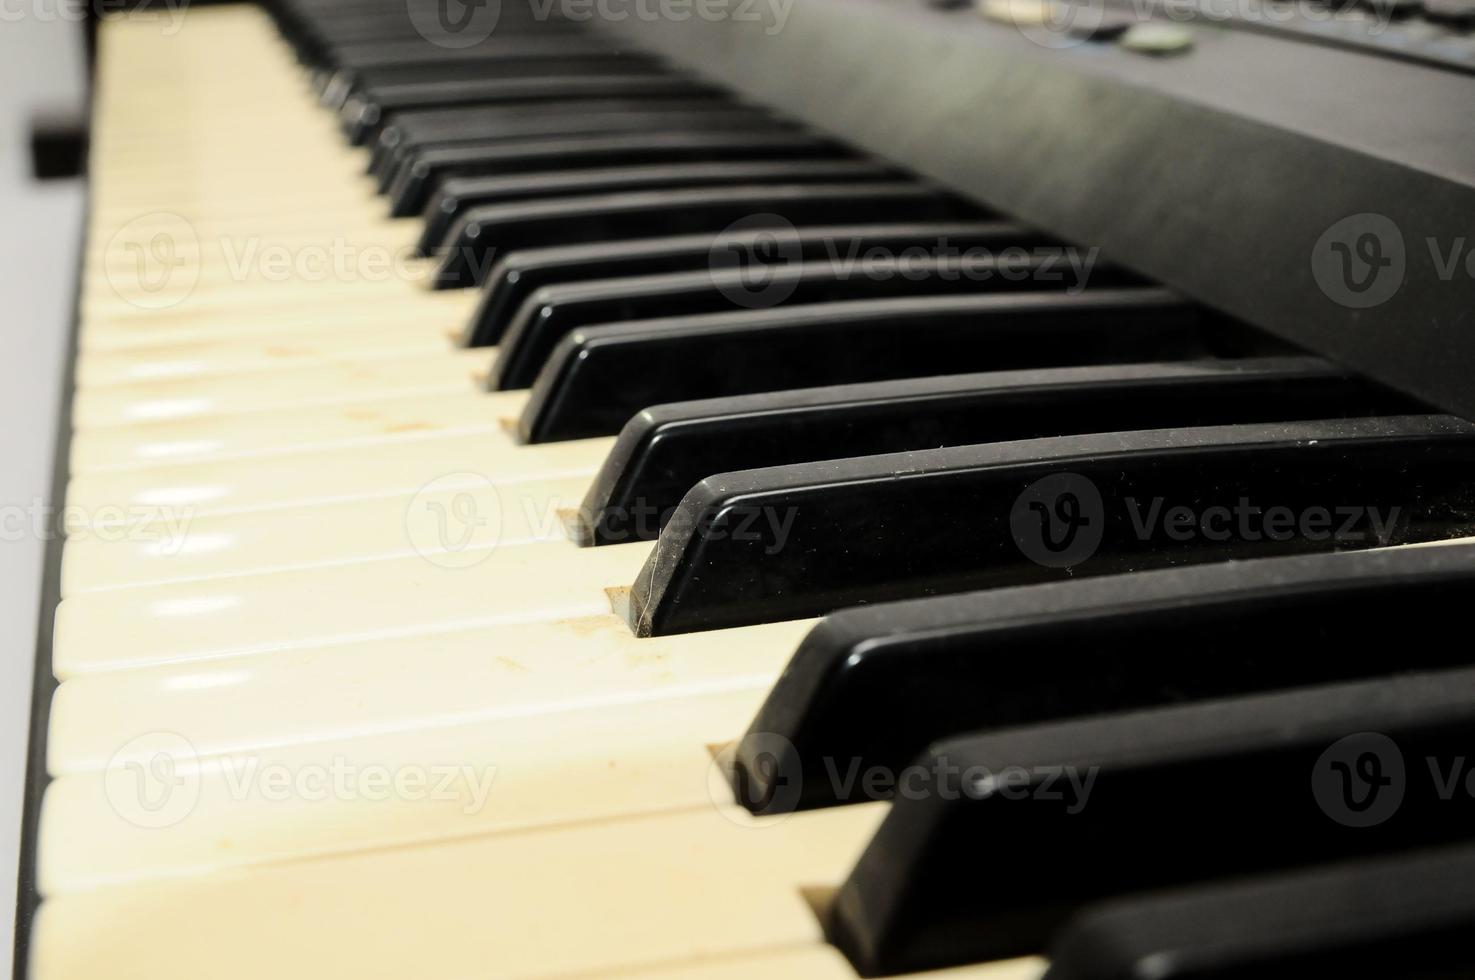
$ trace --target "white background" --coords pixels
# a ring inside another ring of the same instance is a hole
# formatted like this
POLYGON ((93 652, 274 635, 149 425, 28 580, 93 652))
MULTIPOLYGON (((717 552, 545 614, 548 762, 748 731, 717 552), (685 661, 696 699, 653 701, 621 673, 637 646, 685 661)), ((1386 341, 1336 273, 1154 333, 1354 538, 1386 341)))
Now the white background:
MULTIPOLYGON (((85 74, 82 26, 47 14, 46 6, 3 0, 0 23, 0 508, 26 507, 49 495, 63 364, 75 290, 75 272, 84 203, 81 181, 36 182, 30 178, 29 126, 38 114, 79 116, 84 110, 85 74)), ((14 895, 33 662, 45 542, 30 533, 19 537, 12 529, 0 535, 0 870, 4 896, 14 895)), ((1 976, 9 976, 14 922, 10 897, 0 899, 1 976)))

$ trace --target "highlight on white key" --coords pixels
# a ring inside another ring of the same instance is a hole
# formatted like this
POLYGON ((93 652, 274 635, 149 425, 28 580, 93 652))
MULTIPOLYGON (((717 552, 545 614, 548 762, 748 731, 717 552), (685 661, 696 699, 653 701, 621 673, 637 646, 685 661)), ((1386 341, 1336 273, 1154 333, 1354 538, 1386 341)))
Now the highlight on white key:
POLYGON ((488 805, 498 768, 466 762, 375 762, 338 753, 287 760, 251 752, 203 757, 188 738, 174 731, 152 731, 131 738, 110 759, 103 774, 106 800, 118 817, 137 828, 161 830, 186 823, 206 795, 215 805, 322 805, 403 803, 451 806, 467 817, 482 812, 488 805))

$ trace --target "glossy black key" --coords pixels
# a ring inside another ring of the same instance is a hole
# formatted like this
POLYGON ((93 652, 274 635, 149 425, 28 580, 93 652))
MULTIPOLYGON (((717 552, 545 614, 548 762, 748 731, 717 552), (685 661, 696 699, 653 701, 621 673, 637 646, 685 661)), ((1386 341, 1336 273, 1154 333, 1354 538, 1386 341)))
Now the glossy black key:
POLYGON ((616 434, 633 415, 650 405, 786 389, 993 370, 1199 358, 1226 353, 1267 353, 1244 331, 1159 288, 1134 290, 1088 290, 1075 296, 1050 293, 874 300, 677 317, 575 331, 559 344, 535 383, 519 423, 519 437, 530 443, 616 434))
MULTIPOLYGON (((443 183, 424 211, 424 228, 416 249, 419 255, 432 255, 460 216, 473 208, 547 197, 730 185, 881 180, 897 176, 896 171, 878 162, 821 156, 817 158, 787 159, 784 152, 779 160, 639 165, 506 177, 454 178, 443 183)), ((663 271, 625 263, 642 275, 663 271)))
MULTIPOLYGON (((639 108, 627 108, 627 100, 558 102, 558 112, 480 112, 448 133, 437 127, 421 125, 400 130, 398 121, 380 132, 369 171, 379 179, 381 192, 410 178, 409 170, 422 152, 474 146, 489 147, 505 141, 642 131, 791 128, 764 111, 721 100, 656 99, 639 108)), ((430 167, 418 179, 432 177, 430 167)))
MULTIPOLYGON (((723 114, 699 112, 647 119, 644 124, 599 128, 607 119, 595 119, 595 129, 583 131, 592 138, 610 132, 603 154, 594 154, 592 145, 584 156, 576 156, 551 168, 555 173, 587 165, 606 169, 626 165, 701 162, 711 160, 742 160, 766 157, 835 157, 854 156, 833 144, 820 144, 811 152, 795 151, 784 141, 770 155, 760 149, 769 135, 790 135, 794 128, 772 121, 762 113, 740 112, 723 114)), ((509 174, 508 138, 498 138, 461 145, 432 147, 407 156, 388 188, 391 216, 407 217, 423 213, 443 183, 451 178, 480 177, 535 176, 531 173, 509 174)), ((577 127, 559 132, 560 137, 579 135, 577 127)))
POLYGON ((660 112, 720 112, 745 108, 730 100, 712 94, 686 98, 670 94, 662 98, 600 98, 592 97, 401 112, 380 129, 372 145, 369 170, 380 182, 384 191, 408 159, 423 148, 503 137, 514 138, 523 133, 529 138, 597 133, 606 123, 598 117, 610 115, 626 119, 633 114, 660 112))
POLYGON ((1394 856, 1349 862, 1219 884, 1173 890, 1148 897, 1121 899, 1090 907, 1070 923, 1052 943, 1046 980, 1295 980, 1320 976, 1340 980, 1449 980, 1470 974, 1469 936, 1475 935, 1475 846, 1455 845, 1394 856))
POLYGON ((406 41, 339 46, 330 53, 334 68, 323 71, 320 94, 322 105, 337 111, 347 97, 357 91, 363 79, 380 77, 378 73, 416 67, 517 64, 536 59, 589 57, 608 55, 615 49, 598 35, 565 33, 551 35, 513 38, 490 36, 481 43, 462 48, 445 49, 418 38, 418 43, 406 41))
POLYGON ((1107 263, 1073 265, 1069 257, 1081 254, 1057 246, 1042 246, 1030 252, 1019 249, 1007 256, 890 257, 861 263, 847 258, 776 264, 768 268, 713 269, 546 287, 530 297, 508 326, 487 381, 492 391, 530 387, 558 342, 579 327, 620 324, 657 317, 689 315, 749 308, 753 299, 752 282, 757 277, 763 284, 762 300, 765 307, 903 297, 980 295, 1047 291, 1076 292, 1091 284, 1103 288, 1146 285, 1140 277, 1107 263))
POLYGON ((959 375, 785 391, 655 406, 640 412, 624 427, 580 507, 580 543, 596 545, 653 538, 683 495, 704 477, 721 472, 820 460, 1091 432, 1403 413, 1420 410, 1411 400, 1345 374, 1313 357, 1095 366, 959 375))
POLYGON ((414 84, 454 82, 553 75, 561 76, 623 74, 661 70, 664 66, 658 58, 631 52, 611 51, 597 53, 540 55, 520 53, 493 59, 462 60, 446 59, 434 62, 365 68, 358 72, 363 91, 372 92, 382 89, 414 84))
POLYGON ((507 250, 698 232, 718 233, 731 223, 774 212, 794 224, 833 224, 863 214, 876 220, 963 218, 982 217, 976 210, 929 186, 911 181, 765 185, 726 185, 671 191, 644 191, 547 199, 523 205, 502 205, 470 210, 453 228, 433 279, 435 288, 464 288, 483 282, 491 266, 507 250))
POLYGON ((388 87, 351 96, 344 103, 339 117, 345 134, 354 145, 362 145, 375 137, 380 127, 397 112, 412 109, 446 108, 473 104, 548 101, 604 95, 609 97, 668 96, 690 97, 715 91, 709 86, 678 76, 662 73, 632 73, 623 75, 581 76, 543 76, 458 83, 426 83, 388 87))
POLYGON ((1397 416, 1360 419, 1147 430, 966 446, 718 474, 694 486, 674 512, 630 592, 631 626, 641 635, 663 635, 815 616, 851 605, 1173 565, 1440 540, 1475 534, 1475 425, 1447 416, 1397 416))
POLYGON ((1020 729, 938 743, 916 760, 895 803, 829 908, 829 933, 865 977, 1040 952, 1054 930, 1080 908, 1103 898, 1465 841, 1475 836, 1475 793, 1445 793, 1448 771, 1462 772, 1475 731, 1475 672, 1467 670, 1392 678, 1020 729))
MULTIPOLYGON (((506 143, 481 153, 475 165, 481 176, 449 176, 429 198, 422 216, 426 220, 416 247, 423 256, 468 245, 479 230, 472 222, 476 210, 507 203, 508 180, 522 180, 514 187, 526 187, 544 180, 554 190, 560 181, 568 183, 568 196, 589 196, 595 193, 629 193, 635 190, 688 190, 723 183, 746 187, 742 182, 718 180, 717 165, 788 164, 846 161, 872 169, 872 180, 897 179, 897 174, 876 162, 858 161, 850 151, 827 140, 774 125, 731 128, 703 126, 699 128, 642 133, 596 133, 574 139, 532 140, 506 143), (581 182, 598 186, 601 179, 611 190, 600 191, 581 188, 581 182), (661 178, 658 167, 673 175, 669 183, 652 183, 661 178), (622 183, 617 171, 631 172, 631 183, 622 183)), ((753 183, 771 183, 772 170, 753 183)))
POLYGON ((758 220, 753 226, 726 230, 719 234, 697 234, 512 251, 495 265, 488 278, 486 289, 461 338, 462 346, 489 346, 498 342, 512 314, 540 287, 635 275, 695 270, 725 265, 732 267, 823 258, 860 258, 875 250, 897 253, 945 254, 1053 244, 1049 237, 1012 223, 989 221, 786 227, 758 220))
MULTIPOLYGON (((853 158, 853 154, 833 142, 762 121, 733 127, 715 126, 708 120, 692 127, 653 131, 601 134, 526 142, 519 141, 429 151, 412 160, 402 171, 391 190, 392 208, 405 215, 423 212, 438 182, 452 177, 533 177, 582 169, 607 169, 625 166, 763 160, 832 159, 853 158)), ((456 219, 444 233, 447 241, 476 208, 453 203, 456 219)))
POLYGON ((847 772, 898 772, 928 745, 949 737, 1048 721, 1424 670, 1475 666, 1475 652, 1462 643, 1407 643, 1409 631, 1455 630, 1475 594, 1475 544, 1257 559, 1087 578, 842 610, 822 620, 805 638, 738 746, 734 783, 740 803, 761 814, 892 797, 890 785, 878 792, 859 781, 832 778, 847 772))

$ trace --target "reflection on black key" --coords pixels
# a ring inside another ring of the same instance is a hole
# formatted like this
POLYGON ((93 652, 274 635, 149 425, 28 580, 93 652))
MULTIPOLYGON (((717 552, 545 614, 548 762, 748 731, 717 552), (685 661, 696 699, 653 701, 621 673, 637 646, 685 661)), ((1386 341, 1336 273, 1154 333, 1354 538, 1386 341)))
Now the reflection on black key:
MULTIPOLYGON (((601 142, 590 139, 553 165, 555 170, 657 163, 695 163, 713 160, 808 158, 850 156, 848 151, 816 139, 807 143, 768 137, 792 135, 793 130, 756 115, 732 120, 728 127, 720 115, 689 123, 609 137, 601 142)), ((408 216, 421 213, 442 181, 454 176, 535 176, 504 140, 476 144, 428 149, 406 163, 389 189, 392 216, 408 216)))
POLYGON ((630 97, 644 95, 690 97, 714 90, 689 79, 662 73, 633 73, 628 75, 582 76, 551 76, 488 80, 472 83, 427 83, 389 87, 351 97, 346 100, 340 113, 343 130, 353 145, 360 145, 374 138, 381 126, 398 111, 417 108, 427 109, 495 102, 544 101, 603 95, 630 97))
MULTIPOLYGON (((954 296, 1052 290, 1079 291, 1089 284, 1104 288, 1145 285, 1141 277, 1103 262, 1073 270, 1064 248, 1042 247, 1029 252, 1017 248, 1009 256, 888 258, 865 262, 819 259, 762 270, 764 288, 773 291, 772 306, 923 296, 954 296)), ((544 288, 531 297, 510 323, 487 379, 492 391, 530 387, 558 341, 579 327, 748 308, 753 269, 708 269, 544 288)))
POLYGON ((700 112, 706 115, 752 116, 757 111, 715 96, 698 98, 578 99, 463 107, 454 109, 399 112, 378 134, 373 145, 369 172, 379 178, 381 191, 386 191, 404 163, 421 147, 448 146, 495 138, 566 136, 636 128, 639 120, 654 114, 700 112))
POLYGON ((653 58, 603 52, 589 55, 563 56, 513 57, 396 65, 363 69, 354 74, 353 91, 344 95, 342 101, 354 95, 373 101, 375 92, 413 85, 446 84, 508 78, 514 79, 537 76, 612 75, 659 70, 660 64, 653 58))
POLYGON ((1045 980, 1116 980, 1149 976, 1157 980, 1304 980, 1315 976, 1343 980, 1449 980, 1470 974, 1470 936, 1475 935, 1475 847, 1465 844, 1165 892, 1148 897, 1118 900, 1089 908, 1054 939, 1045 980))
POLYGON ((642 408, 669 402, 804 387, 978 371, 1195 358, 1230 352, 1245 342, 1247 333, 1162 289, 1089 290, 1073 296, 1049 293, 871 300, 669 318, 611 327, 582 328, 562 341, 539 376, 519 422, 519 436, 529 443, 615 434, 642 408))
POLYGON ((761 814, 891 797, 893 791, 831 777, 850 771, 898 772, 930 744, 948 737, 1040 722, 1407 672, 1475 665, 1475 651, 1460 643, 1407 643, 1411 623, 1423 631, 1457 628, 1475 594, 1475 544, 1258 559, 1081 579, 842 610, 820 621, 800 646, 739 745, 736 760, 738 801, 761 814))
MULTIPOLYGON (((462 288, 483 282, 492 263, 506 250, 619 239, 699 232, 717 233, 731 223, 775 212, 793 224, 837 223, 863 215, 874 220, 976 218, 982 215, 958 200, 927 185, 911 181, 890 181, 881 183, 730 185, 672 191, 647 191, 547 199, 523 205, 501 205, 471 210, 452 230, 433 284, 438 288, 462 288)), ((804 139, 786 134, 779 138, 804 139)), ((730 134, 696 134, 714 137, 730 134)))
POLYGON ((1442 792, 1441 774, 1462 769, 1475 735, 1475 672, 1460 671, 1365 682, 1021 729, 939 743, 916 760, 907 784, 830 907, 830 934, 865 977, 1040 951, 1059 924, 1082 906, 1102 898, 1471 839, 1475 834, 1475 794, 1442 792))
MULTIPOLYGON (((824 183, 848 180, 875 181, 898 177, 893 168, 877 162, 841 158, 840 154, 824 152, 796 157, 785 147, 773 154, 775 159, 631 165, 499 177, 455 178, 445 181, 425 209, 423 231, 417 246, 418 255, 434 255, 456 221, 471 208, 560 196, 731 185, 824 183)), ((639 268, 634 274, 649 274, 664 270, 625 263, 627 268, 639 268)))
POLYGON ((662 635, 815 616, 850 605, 1164 566, 1448 539, 1475 533, 1475 425, 1446 415, 1398 417, 1149 430, 968 446, 719 474, 693 487, 675 511, 630 592, 631 624, 640 635, 662 635))
MULTIPOLYGON (((483 127, 481 132, 463 129, 454 139, 401 137, 375 172, 381 175, 380 190, 385 193, 397 188, 401 194, 414 190, 414 211, 406 210, 406 215, 438 205, 444 183, 469 167, 474 170, 477 157, 512 140, 628 132, 658 133, 687 130, 741 130, 759 132, 765 129, 794 129, 763 112, 729 103, 712 101, 700 108, 632 111, 596 111, 573 116, 556 113, 516 118, 483 127)), ((688 100, 671 100, 672 107, 690 104, 688 100)), ((375 146, 383 146, 385 132, 375 146)))
POLYGON ((760 221, 715 235, 699 234, 520 250, 507 254, 491 271, 485 292, 462 337, 462 346, 489 346, 498 342, 511 316, 536 289, 545 286, 629 276, 725 267, 748 267, 775 255, 783 261, 859 259, 876 250, 892 253, 961 254, 1013 246, 1027 248, 1052 243, 1047 236, 1012 223, 991 221, 918 223, 774 228, 773 223, 760 221))
POLYGON ((1269 358, 1244 360, 1096 366, 945 376, 823 388, 801 389, 656 406, 641 411, 625 426, 582 503, 580 543, 595 545, 654 538, 665 518, 694 483, 714 473, 810 461, 1089 432, 1400 413, 1420 410, 1408 399, 1342 373, 1325 362, 1311 358, 1269 358))

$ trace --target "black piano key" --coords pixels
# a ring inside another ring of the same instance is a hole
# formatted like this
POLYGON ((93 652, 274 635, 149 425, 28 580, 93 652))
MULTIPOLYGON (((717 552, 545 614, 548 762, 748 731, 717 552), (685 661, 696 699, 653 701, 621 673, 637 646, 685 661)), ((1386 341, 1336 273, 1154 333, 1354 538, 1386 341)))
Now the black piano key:
POLYGON ((703 269, 723 261, 722 253, 733 257, 732 265, 776 257, 788 262, 824 258, 858 258, 877 248, 891 252, 997 250, 1012 246, 1027 248, 1054 243, 1047 236, 1012 223, 992 221, 947 222, 775 228, 762 225, 714 234, 697 234, 512 251, 492 268, 486 289, 460 340, 463 347, 487 346, 497 344, 511 316, 536 289, 547 286, 627 276, 703 269))
POLYGON ((624 75, 574 76, 541 76, 456 83, 426 83, 389 87, 353 95, 345 101, 340 114, 343 131, 353 145, 361 145, 373 139, 382 125, 397 112, 412 109, 428 109, 487 103, 550 101, 598 95, 629 97, 675 95, 689 97, 714 91, 711 87, 680 76, 657 72, 635 73, 624 75))
MULTIPOLYGON (((557 111, 482 116, 477 126, 463 124, 452 137, 434 130, 402 131, 388 140, 389 147, 371 160, 371 172, 379 179, 382 192, 413 179, 435 189, 466 166, 465 159, 476 160, 476 148, 494 150, 502 143, 543 138, 636 132, 739 129, 750 131, 794 128, 764 111, 721 100, 673 100, 654 100, 639 110, 621 109, 624 101, 556 103, 557 111), (413 169, 423 154, 436 153, 419 172, 413 169)), ((383 130, 375 147, 384 147, 395 126, 383 130)))
POLYGON ((415 65, 427 65, 490 61, 519 60, 546 57, 571 57, 603 54, 618 50, 611 40, 594 33, 555 30, 546 35, 504 37, 494 34, 473 45, 450 49, 438 46, 417 35, 413 39, 363 43, 339 44, 332 46, 330 56, 339 71, 350 72, 415 65))
POLYGON ((1267 558, 1104 576, 846 609, 825 618, 806 636, 741 741, 733 759, 738 800, 756 813, 774 813, 891 797, 892 793, 829 777, 855 769, 897 772, 931 743, 954 736, 1056 720, 1415 671, 1475 666, 1475 653, 1462 644, 1405 642, 1412 622, 1422 631, 1458 630, 1467 603, 1475 599, 1475 544, 1267 558))
MULTIPOLYGON (((608 169, 627 165, 672 164, 763 159, 846 157, 854 155, 834 144, 818 140, 793 142, 794 129, 755 114, 733 120, 717 114, 701 114, 684 122, 673 120, 668 128, 636 128, 603 136, 603 131, 590 132, 583 148, 550 168, 555 173, 581 168, 608 169)), ((429 149, 406 158, 388 191, 391 216, 407 217, 424 213, 433 195, 443 182, 450 178, 484 176, 492 177, 533 176, 525 165, 520 167, 519 148, 505 140, 492 140, 473 144, 429 149)))
POLYGON ((1475 425, 1449 416, 1395 416, 1347 420, 1218 426, 1094 434, 950 448, 724 473, 697 483, 672 515, 630 592, 630 622, 639 635, 663 635, 815 616, 846 606, 1062 578, 1194 563, 1427 541, 1475 534, 1475 425), (1307 514, 1317 514, 1315 533, 1299 523, 1307 514), (1260 516, 1237 517, 1239 508, 1260 508, 1260 516))
POLYGON ((321 103, 334 111, 340 109, 344 100, 358 89, 362 80, 382 77, 378 73, 415 67, 513 64, 541 58, 571 58, 609 55, 618 50, 596 35, 559 32, 548 36, 514 37, 489 36, 481 43, 461 48, 447 49, 432 44, 423 39, 337 46, 328 54, 333 68, 323 70, 320 92, 321 103))
MULTIPOLYGON (((839 158, 835 154, 790 159, 787 151, 776 153, 777 159, 634 165, 505 177, 455 178, 445 181, 424 210, 424 227, 416 248, 418 255, 432 255, 462 215, 473 208, 531 200, 543 197, 615 193, 635 191, 772 183, 837 182, 847 180, 875 181, 898 176, 892 168, 878 162, 839 158)), ((654 273, 660 269, 640 269, 636 274, 654 273)))
MULTIPOLYGON (((642 276, 544 288, 532 296, 514 316, 502 338, 487 381, 492 390, 529 388, 559 341, 579 327, 622 324, 656 317, 690 315, 744 308, 753 271, 744 267, 642 276)), ((775 306, 902 297, 979 295, 1078 289, 1082 282, 1062 272, 1069 267, 1062 248, 1045 246, 1008 258, 898 257, 858 264, 852 259, 815 259, 761 270, 767 288, 776 290, 775 306)), ((1146 285, 1141 278, 1116 266, 1098 262, 1089 272, 1088 282, 1103 288, 1146 285)))
MULTIPOLYGON (((853 158, 854 154, 832 142, 776 124, 765 123, 731 128, 710 125, 710 121, 691 127, 656 131, 588 134, 541 141, 521 141, 476 147, 434 150, 408 162, 390 190, 391 207, 408 213, 425 211, 438 182, 451 178, 529 178, 584 169, 609 169, 627 166, 768 160, 834 159, 853 158)), ((455 247, 479 208, 493 205, 463 205, 459 199, 441 200, 436 209, 452 208, 453 215, 436 246, 455 247)), ((472 188, 473 198, 479 185, 472 188)))
POLYGON ((1247 340, 1246 332, 1161 289, 1087 290, 1077 295, 1041 294, 909 298, 809 305, 650 320, 613 327, 582 328, 562 340, 540 374, 518 423, 519 438, 532 443, 616 434, 633 415, 650 405, 786 389, 993 370, 1199 358, 1237 351, 1247 340))
POLYGON ((715 473, 811 461, 1090 432, 1418 412, 1417 402, 1347 375, 1318 358, 1266 358, 1243 360, 1095 366, 918 378, 867 384, 791 390, 655 406, 643 410, 625 425, 583 502, 579 527, 581 543, 595 545, 654 538, 663 519, 698 480, 715 473))
POLYGON ((357 72, 358 86, 353 94, 364 93, 410 85, 451 83, 536 76, 596 76, 658 71, 663 67, 658 59, 630 53, 599 52, 594 54, 507 57, 475 60, 452 60, 361 69, 357 72))
MULTIPOLYGON (((483 283, 492 263, 506 250, 697 232, 717 233, 732 223, 766 213, 779 213, 792 224, 831 224, 863 214, 878 221, 908 218, 915 220, 981 217, 978 212, 947 194, 913 180, 870 183, 727 185, 671 191, 644 191, 547 199, 520 205, 498 205, 469 210, 453 227, 432 282, 436 288, 463 288, 483 283)), ((697 134, 723 137, 731 134, 697 134)))
POLYGON ((1449 769, 1461 774, 1475 730, 1475 670, 1390 678, 1033 727, 937 743, 913 763, 887 817, 829 906, 829 934, 866 977, 1039 952, 1065 919, 1098 899, 1465 841, 1475 836, 1475 795, 1444 785, 1449 769))
MULTIPOLYGON (((765 138, 760 136, 733 152, 712 148, 717 141, 690 141, 676 153, 694 153, 699 159, 680 162, 625 163, 581 169, 560 169, 538 173, 520 172, 502 176, 456 177, 440 180, 431 175, 415 187, 406 186, 393 206, 405 206, 405 201, 426 201, 421 212, 425 223, 416 247, 419 254, 432 256, 450 236, 452 228, 471 210, 501 204, 514 204, 541 198, 697 188, 721 185, 790 184, 893 180, 902 177, 895 169, 880 162, 850 158, 842 151, 828 147, 794 148, 785 140, 776 141, 773 152, 764 153, 765 138), (438 189, 430 191, 432 182, 438 183, 438 189)), ((638 157, 660 157, 664 151, 655 147, 632 154, 638 157)), ((734 128, 751 140, 759 131, 749 125, 734 128)), ((654 133, 655 141, 664 142, 662 133, 654 133)), ((584 161, 572 160, 575 167, 584 161)))
POLYGON ((1471 974, 1470 936, 1475 934, 1475 848, 1467 844, 1419 850, 1408 854, 1345 862, 1226 883, 1178 889, 1146 897, 1119 899, 1088 908, 1053 940, 1045 980, 1296 980, 1321 976, 1341 980, 1450 980, 1471 974))
POLYGON ((379 131, 372 145, 368 171, 378 179, 381 191, 386 191, 407 161, 423 148, 458 145, 492 139, 525 139, 571 136, 644 128, 647 117, 659 113, 700 113, 705 116, 726 113, 743 118, 758 113, 765 123, 775 119, 762 111, 713 95, 688 98, 584 98, 472 106, 450 109, 401 112, 379 131))

